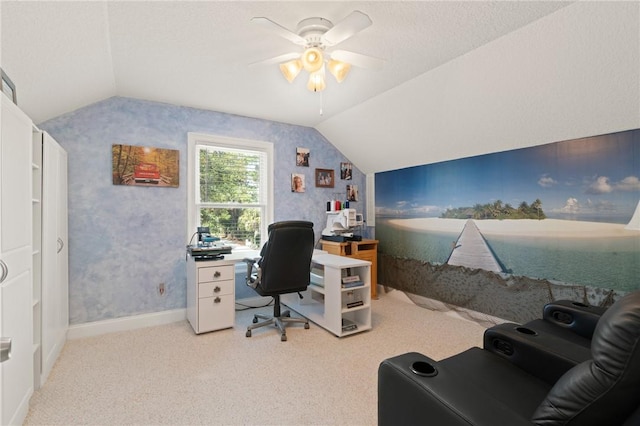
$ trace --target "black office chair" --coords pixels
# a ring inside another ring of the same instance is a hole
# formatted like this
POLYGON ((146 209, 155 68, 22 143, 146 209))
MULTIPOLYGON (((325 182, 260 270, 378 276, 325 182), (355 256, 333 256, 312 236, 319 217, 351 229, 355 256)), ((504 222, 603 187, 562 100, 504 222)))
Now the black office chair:
POLYGON ((285 328, 285 323, 303 323, 305 329, 309 329, 309 320, 300 318, 291 318, 288 310, 281 313, 280 294, 299 293, 307 289, 309 283, 311 262, 314 246, 314 238, 313 223, 304 221, 284 221, 271 224, 268 228, 268 240, 263 247, 259 259, 244 259, 247 264, 247 285, 251 286, 260 296, 272 296, 274 300, 274 311, 273 316, 254 314, 253 324, 247 327, 246 337, 251 337, 253 329, 273 324, 280 330, 282 342, 287 340, 285 328), (259 319, 265 320, 258 323, 259 319))

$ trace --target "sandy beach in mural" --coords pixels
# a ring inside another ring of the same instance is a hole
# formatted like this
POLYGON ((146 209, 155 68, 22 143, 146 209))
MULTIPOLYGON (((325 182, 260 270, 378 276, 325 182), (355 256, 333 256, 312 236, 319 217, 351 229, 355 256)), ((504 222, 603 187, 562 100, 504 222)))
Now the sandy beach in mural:
MULTIPOLYGON (((626 229, 628 225, 622 224, 577 221, 553 219, 535 220, 530 219, 504 220, 475 220, 475 224, 484 236, 495 235, 522 237, 563 238, 589 239, 594 238, 624 238, 633 237, 640 238, 640 229, 626 229)), ((389 219, 389 224, 396 227, 421 232, 443 232, 460 233, 468 220, 465 219, 427 218, 414 218, 410 219, 389 219)))

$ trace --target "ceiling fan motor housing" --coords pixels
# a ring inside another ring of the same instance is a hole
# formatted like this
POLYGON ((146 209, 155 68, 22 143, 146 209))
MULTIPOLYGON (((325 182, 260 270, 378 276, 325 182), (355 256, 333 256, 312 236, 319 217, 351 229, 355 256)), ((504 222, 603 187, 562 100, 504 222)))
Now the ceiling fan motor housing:
POLYGON ((324 49, 324 47, 321 36, 333 27, 332 22, 324 18, 318 17, 314 17, 305 19, 299 22, 297 28, 297 32, 299 36, 304 38, 307 42, 307 47, 316 47, 324 49))

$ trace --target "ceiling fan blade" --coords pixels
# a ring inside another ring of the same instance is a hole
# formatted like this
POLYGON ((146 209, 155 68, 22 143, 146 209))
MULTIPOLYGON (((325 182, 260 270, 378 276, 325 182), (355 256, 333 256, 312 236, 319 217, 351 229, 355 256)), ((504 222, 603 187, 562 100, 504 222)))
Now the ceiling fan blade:
POLYGON ((385 60, 374 57, 343 50, 336 50, 330 53, 331 58, 339 61, 346 62, 352 65, 363 68, 372 69, 379 69, 383 67, 385 60))
POLYGON ((347 39, 373 24, 368 15, 356 10, 354 11, 345 18, 336 24, 322 36, 323 43, 329 46, 333 46, 347 39))
POLYGON ((267 65, 279 63, 283 63, 300 57, 300 52, 292 52, 285 54, 281 55, 271 58, 251 63, 248 65, 251 67, 259 65, 267 65))
POLYGON ((255 17, 251 19, 251 22, 260 26, 265 29, 275 33, 280 36, 296 44, 304 46, 306 44, 306 40, 303 38, 284 27, 265 17, 255 17))

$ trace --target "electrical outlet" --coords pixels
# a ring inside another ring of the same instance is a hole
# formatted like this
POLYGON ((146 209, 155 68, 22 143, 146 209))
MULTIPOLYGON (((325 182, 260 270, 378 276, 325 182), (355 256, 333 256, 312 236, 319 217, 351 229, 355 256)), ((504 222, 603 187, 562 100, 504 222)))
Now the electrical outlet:
POLYGON ((165 291, 165 283, 160 283, 158 287, 158 291, 161 296, 164 295, 165 291))

